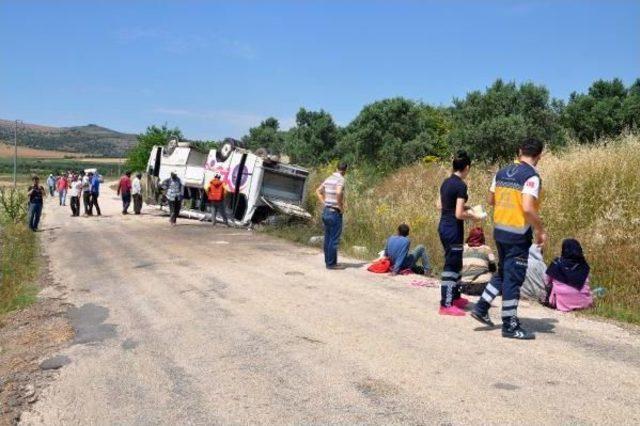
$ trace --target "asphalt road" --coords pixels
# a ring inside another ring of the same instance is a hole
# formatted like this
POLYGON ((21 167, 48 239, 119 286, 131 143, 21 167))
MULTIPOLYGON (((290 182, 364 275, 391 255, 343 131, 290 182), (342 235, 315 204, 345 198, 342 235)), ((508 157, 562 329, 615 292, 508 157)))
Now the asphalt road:
POLYGON ((61 368, 59 378, 41 394, 32 411, 23 415, 23 424, 370 424, 640 424, 640 332, 523 303, 520 312, 526 326, 538 332, 538 340, 525 342, 502 339, 499 330, 484 330, 471 318, 440 317, 437 313, 439 289, 410 287, 411 277, 374 276, 356 265, 343 271, 325 271, 319 251, 244 230, 214 229, 208 224, 183 220, 174 228, 150 208, 141 216, 121 216, 115 194, 106 188, 101 198, 105 217, 71 218, 69 210, 47 200, 42 239, 51 260, 54 279, 67 287, 63 293, 49 296, 62 297, 74 305, 69 314, 77 333, 74 343, 60 353, 69 363, 61 368))

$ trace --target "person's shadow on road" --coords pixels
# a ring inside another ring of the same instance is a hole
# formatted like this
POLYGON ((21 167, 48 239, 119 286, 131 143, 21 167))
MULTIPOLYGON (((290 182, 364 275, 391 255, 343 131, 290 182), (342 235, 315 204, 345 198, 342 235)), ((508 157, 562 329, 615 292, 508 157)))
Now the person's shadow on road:
POLYGON ((360 268, 366 265, 368 263, 364 262, 358 262, 344 263, 342 262, 338 264, 344 269, 352 269, 350 268, 356 269, 360 268))

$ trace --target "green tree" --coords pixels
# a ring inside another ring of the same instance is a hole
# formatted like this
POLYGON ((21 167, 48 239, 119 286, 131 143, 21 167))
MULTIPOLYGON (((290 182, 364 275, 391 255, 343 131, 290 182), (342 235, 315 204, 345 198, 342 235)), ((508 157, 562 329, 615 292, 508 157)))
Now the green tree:
POLYGON ((286 143, 286 152, 294 162, 306 165, 317 165, 325 163, 333 158, 335 154, 335 149, 340 133, 340 129, 335 123, 331 115, 323 110, 317 111, 309 111, 301 107, 296 116, 296 126, 287 132, 286 143))
POLYGON ((446 156, 449 151, 446 142, 446 136, 451 126, 446 112, 418 102, 399 97, 378 101, 364 107, 357 117, 346 127, 344 137, 339 141, 338 153, 349 162, 373 164, 384 171, 412 162, 425 156, 446 156))
POLYGON ((489 162, 508 161, 516 155, 518 144, 526 137, 535 137, 552 146, 564 145, 564 134, 560 125, 557 110, 562 106, 557 102, 551 101, 548 90, 543 86, 527 83, 518 86, 512 82, 506 83, 499 79, 484 92, 476 91, 468 93, 465 99, 454 99, 454 105, 451 109, 454 130, 449 134, 450 145, 456 149, 465 149, 476 159, 489 162))
POLYGON ((249 134, 244 136, 242 139, 249 149, 255 150, 261 148, 265 148, 270 152, 276 154, 282 153, 284 146, 284 134, 279 129, 279 123, 277 119, 272 117, 270 117, 261 122, 259 126, 255 127, 249 129, 249 134))
POLYGON ((159 127, 155 125, 147 127, 146 132, 141 134, 137 135, 137 144, 129 151, 126 163, 126 167, 135 171, 145 171, 150 153, 154 145, 165 145, 170 139, 182 139, 183 135, 178 128, 169 129, 166 124, 159 127))
POLYGON ((562 122, 570 131, 572 135, 582 143, 588 143, 593 142, 603 137, 615 137, 626 129, 636 128, 640 122, 640 79, 637 80, 627 89, 621 80, 616 78, 610 81, 600 80, 593 83, 586 94, 582 94, 575 92, 571 94, 568 102, 562 113, 562 122))

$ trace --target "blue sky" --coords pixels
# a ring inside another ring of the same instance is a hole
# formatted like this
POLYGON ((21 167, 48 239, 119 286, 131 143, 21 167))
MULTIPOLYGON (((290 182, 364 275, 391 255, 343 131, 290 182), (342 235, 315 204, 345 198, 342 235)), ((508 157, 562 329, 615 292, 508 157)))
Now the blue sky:
POLYGON ((291 125, 299 106, 330 111, 339 124, 347 124, 365 104, 387 97, 402 96, 445 105, 472 90, 485 88, 497 78, 544 83, 555 97, 566 98, 573 90, 585 91, 594 79, 620 77, 628 84, 640 75, 640 1, 256 1, 222 2, 208 1, 0 1, 0 118, 60 126, 96 123, 121 131, 140 132, 148 125, 165 123, 180 127, 188 138, 219 139, 228 136, 239 137, 267 116, 276 116, 285 128, 291 125))

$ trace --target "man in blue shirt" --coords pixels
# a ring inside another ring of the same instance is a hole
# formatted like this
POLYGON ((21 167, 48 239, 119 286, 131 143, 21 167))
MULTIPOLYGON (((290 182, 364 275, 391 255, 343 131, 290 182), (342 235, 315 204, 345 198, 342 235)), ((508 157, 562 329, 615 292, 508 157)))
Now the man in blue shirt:
POLYGON ((100 216, 101 212, 98 202, 100 183, 100 178, 97 172, 94 174, 89 172, 90 181, 91 203, 92 208, 95 207, 97 215, 100 216))
POLYGON ((408 237, 410 230, 409 226, 405 224, 401 224, 398 228, 398 234, 388 238, 385 250, 385 254, 390 260, 392 264, 392 275, 397 275, 401 270, 411 269, 415 272, 419 270, 416 267, 417 261, 420 260, 422 265, 421 272, 425 275, 431 275, 431 268, 425 246, 419 245, 409 254, 410 244, 410 240, 408 237))

